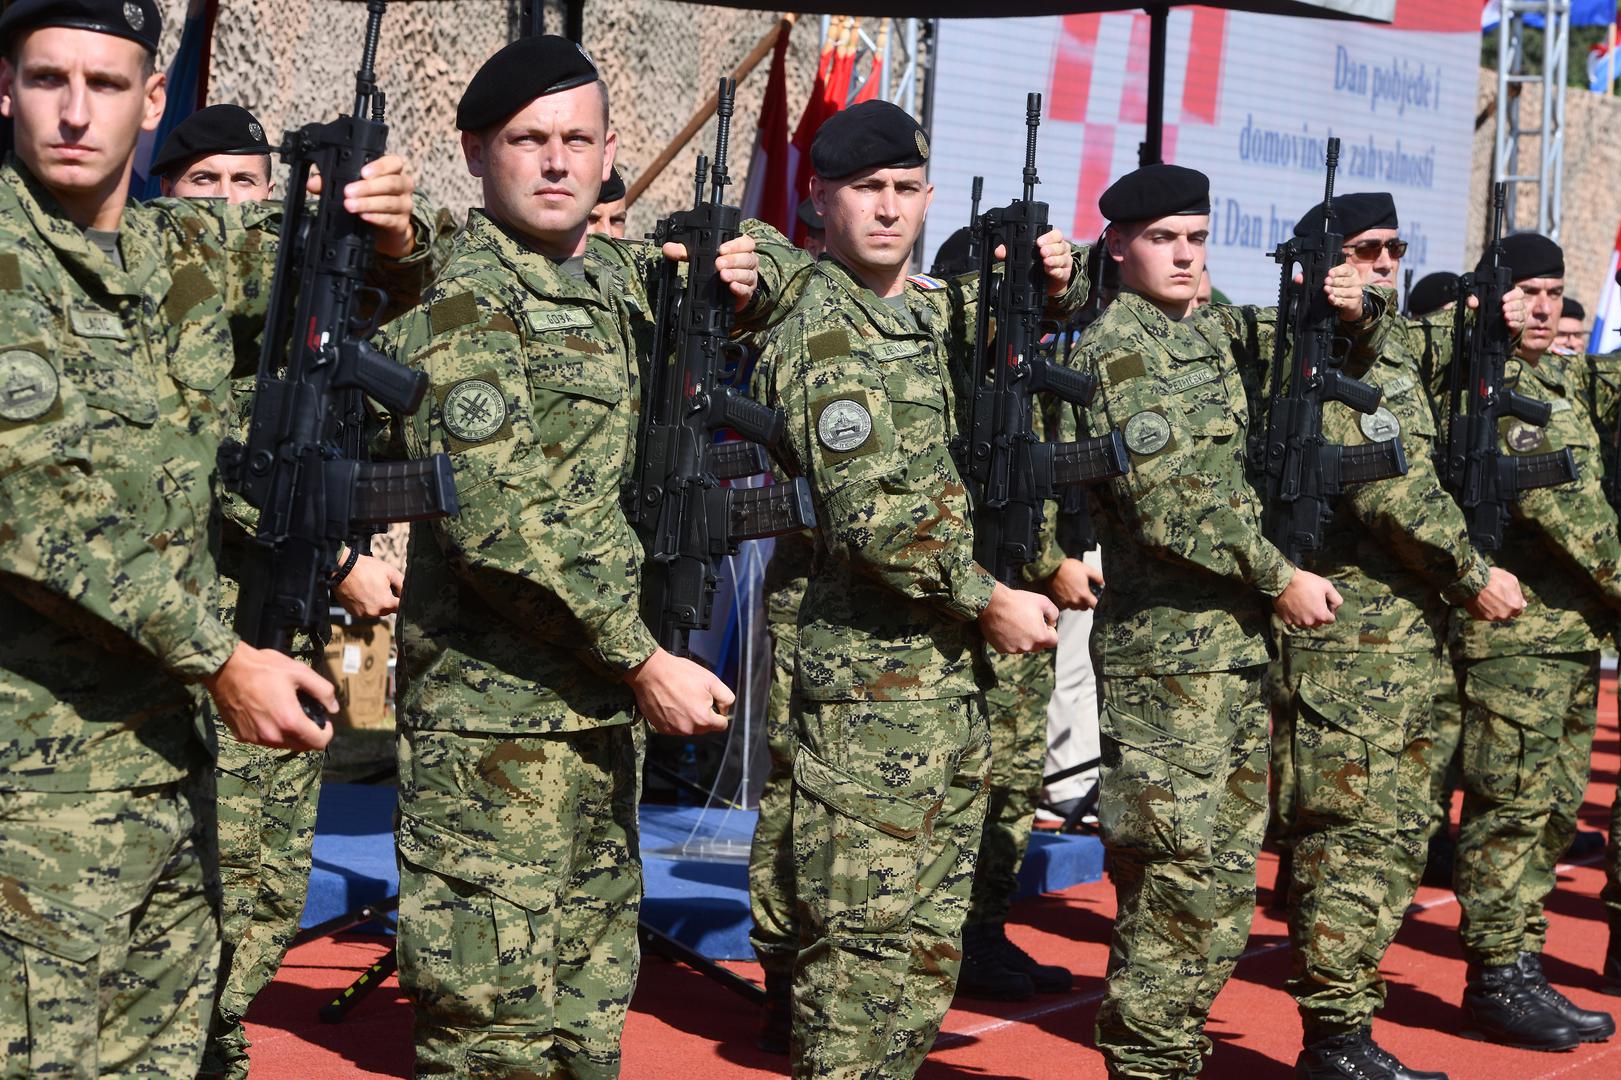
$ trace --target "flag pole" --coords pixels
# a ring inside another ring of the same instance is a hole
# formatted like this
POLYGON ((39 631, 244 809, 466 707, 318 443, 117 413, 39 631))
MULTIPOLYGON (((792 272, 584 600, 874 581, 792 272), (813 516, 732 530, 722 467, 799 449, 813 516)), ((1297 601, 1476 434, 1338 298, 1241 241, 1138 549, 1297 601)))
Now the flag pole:
MULTIPOLYGON (((713 116, 718 103, 718 91, 711 91, 681 130, 629 187, 626 198, 627 207, 635 204, 638 199, 687 144, 713 116)), ((729 75, 739 85, 771 51, 780 36, 789 32, 798 20, 798 13, 788 12, 760 39, 753 49, 729 75)))

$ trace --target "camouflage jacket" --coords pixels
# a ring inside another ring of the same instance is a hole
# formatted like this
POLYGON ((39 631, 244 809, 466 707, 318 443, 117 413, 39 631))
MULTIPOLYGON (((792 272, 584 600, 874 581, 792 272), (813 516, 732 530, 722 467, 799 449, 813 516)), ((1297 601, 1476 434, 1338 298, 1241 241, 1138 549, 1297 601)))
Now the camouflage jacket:
MULTIPOLYGON (((755 371, 756 396, 789 417, 780 462, 791 474, 807 477, 815 500, 822 545, 801 606, 795 691, 812 700, 884 700, 929 699, 973 694, 990 683, 975 620, 989 601, 995 581, 973 558, 968 496, 948 447, 963 422, 955 379, 966 344, 964 328, 973 326, 974 284, 960 279, 938 289, 913 281, 906 286, 904 316, 868 289, 836 260, 825 256, 808 274, 791 312, 772 332, 755 371)), ((1067 311, 1085 292, 1078 263, 1075 279, 1053 306, 1067 311)))
POLYGON ((1281 627, 1288 646, 1307 649, 1435 653, 1444 646, 1450 604, 1463 603, 1486 586, 1490 564, 1469 543, 1466 523, 1454 500, 1441 486, 1435 463, 1438 430, 1420 367, 1426 347, 1449 356, 1452 323, 1428 325, 1395 316, 1383 350, 1369 363, 1348 363, 1346 373, 1383 389, 1380 409, 1364 416, 1337 402, 1324 406, 1323 432, 1328 442, 1352 445, 1401 437, 1409 467, 1405 476, 1354 487, 1342 496, 1310 569, 1332 580, 1344 601, 1333 624, 1313 629, 1281 627))
MULTIPOLYGON (((638 365, 651 339, 649 284, 662 257, 651 245, 591 238, 585 257, 585 280, 577 280, 475 209, 423 305, 395 322, 397 358, 428 373, 432 384, 427 405, 405 425, 405 446, 413 457, 444 450, 453 461, 462 510, 456 518, 413 526, 401 615, 402 721, 417 728, 531 734, 577 730, 630 720, 634 695, 619 677, 654 653, 655 641, 638 614, 643 548, 620 509, 620 485, 630 474, 639 401, 638 365)), ((761 285, 742 322, 764 317, 783 284, 791 249, 765 243, 761 250, 761 285)), ((781 242, 772 230, 749 223, 757 238, 781 242)))
POLYGON ((1511 454, 1533 454, 1569 447, 1577 463, 1578 479, 1570 484, 1524 492, 1515 506, 1493 561, 1518 576, 1528 604, 1526 611, 1512 622, 1496 625, 1455 617, 1452 634, 1455 655, 1465 658, 1581 652, 1598 649, 1612 631, 1621 602, 1621 546, 1616 516, 1602 492, 1602 440, 1594 421, 1594 404, 1589 397, 1589 364, 1584 356, 1562 356, 1549 352, 1534 365, 1510 358, 1503 383, 1529 397, 1549 401, 1554 412, 1545 430, 1509 417, 1501 421, 1502 451, 1511 454))
MULTIPOLYGON (((1077 364, 1097 376, 1101 387, 1087 414, 1089 432, 1121 429, 1131 457, 1131 472, 1097 489, 1101 511, 1095 523, 1108 570, 1109 587, 1099 611, 1098 651, 1106 674, 1125 675, 1224 671, 1264 664, 1270 659, 1268 599, 1283 592, 1295 569, 1263 535, 1263 505, 1245 468, 1251 424, 1249 400, 1270 353, 1276 313, 1263 309, 1210 304, 1174 323, 1142 296, 1124 291, 1082 335, 1077 364)), ((1385 305, 1377 302, 1359 329, 1355 344, 1363 352, 1382 344, 1385 305)))
POLYGON ((217 618, 211 537, 218 531, 212 495, 216 449, 228 421, 233 315, 251 311, 263 282, 234 274, 227 255, 232 231, 213 214, 185 205, 127 206, 119 231, 123 270, 88 241, 44 188, 13 160, 0 169, 0 489, 0 626, 0 666, 6 691, 0 709, 0 789, 99 790, 172 782, 196 764, 202 745, 193 739, 191 683, 219 670, 237 639, 217 618))

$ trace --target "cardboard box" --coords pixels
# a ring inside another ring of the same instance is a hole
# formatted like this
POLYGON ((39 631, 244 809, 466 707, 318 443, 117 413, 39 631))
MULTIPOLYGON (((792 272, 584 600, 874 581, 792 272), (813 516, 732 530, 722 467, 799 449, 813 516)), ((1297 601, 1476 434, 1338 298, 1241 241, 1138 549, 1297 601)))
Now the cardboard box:
POLYGON ((392 639, 388 626, 381 621, 357 620, 351 625, 334 624, 318 670, 336 686, 341 709, 336 723, 358 729, 390 729, 394 726, 389 691, 389 663, 392 639))

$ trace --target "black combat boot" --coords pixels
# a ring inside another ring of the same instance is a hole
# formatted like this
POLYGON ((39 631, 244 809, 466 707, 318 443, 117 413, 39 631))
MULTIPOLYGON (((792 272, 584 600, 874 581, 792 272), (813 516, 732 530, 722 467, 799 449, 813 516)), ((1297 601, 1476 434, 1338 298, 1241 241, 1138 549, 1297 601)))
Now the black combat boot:
POLYGON ((1610 932, 1608 947, 1603 966, 1603 982, 1600 989, 1607 994, 1621 996, 1621 917, 1612 911, 1609 918, 1610 932))
POLYGON ((1030 975, 1011 966, 997 943, 997 935, 990 924, 970 924, 964 926, 961 970, 956 990, 960 996, 1001 1001, 1023 1001, 1033 996, 1036 988, 1030 975))
POLYGON ((1450 1080, 1444 1072, 1410 1070, 1391 1054, 1375 1044, 1368 1027, 1357 1031, 1308 1043, 1297 1058, 1296 1069, 1297 1080, 1450 1080))
POLYGON ((987 924, 983 929, 993 940, 993 947, 999 951, 1007 967, 1025 973, 1031 980, 1036 993, 1057 994, 1069 992, 1073 986, 1073 975, 1069 969, 1060 966, 1040 963, 1007 937, 1004 924, 987 924))
POLYGON ((756 1042, 758 1048, 767 1053, 785 1055, 789 1054, 792 1017, 792 978, 790 973, 776 973, 768 970, 765 975, 765 1000, 762 1006, 761 1022, 756 1042))
POLYGON ((1505 1045, 1540 1051, 1561 1051, 1573 1049, 1581 1042, 1577 1031, 1539 999, 1525 984, 1518 964, 1470 967, 1462 1004, 1470 1020, 1466 1036, 1505 1045))
POLYGON ((1518 966, 1527 989, 1552 1012, 1573 1028, 1582 1042, 1603 1042, 1615 1033, 1615 1024, 1610 1014, 1600 1011, 1582 1009, 1550 985, 1543 972, 1538 953, 1520 952, 1518 966))

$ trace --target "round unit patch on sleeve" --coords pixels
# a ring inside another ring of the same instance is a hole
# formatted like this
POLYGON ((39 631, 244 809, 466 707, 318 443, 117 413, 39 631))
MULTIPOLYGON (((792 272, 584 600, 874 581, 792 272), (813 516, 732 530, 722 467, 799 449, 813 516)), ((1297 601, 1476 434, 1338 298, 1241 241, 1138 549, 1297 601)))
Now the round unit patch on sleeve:
POLYGON ((822 411, 817 422, 817 435, 819 440, 827 449, 837 453, 849 452, 863 445, 872 434, 872 416, 861 402, 845 398, 830 402, 822 411))
POLYGON ((1363 435, 1371 442, 1383 442, 1399 437, 1401 428, 1398 419, 1388 408, 1379 405, 1373 413, 1361 415, 1359 425, 1363 435))
POLYGON ((1510 428, 1506 435, 1505 440, 1508 446, 1515 451, 1523 453, 1533 451, 1541 445, 1546 435, 1543 428, 1523 423, 1519 423, 1510 428))
POLYGON ((448 434, 465 443, 477 443, 490 439, 502 430, 507 421, 507 408, 504 394, 493 382, 478 378, 463 380, 452 385, 444 394, 441 405, 442 421, 448 434))
POLYGON ((1132 452, 1141 455, 1151 455, 1164 448, 1170 442, 1171 432, 1168 421, 1159 412, 1143 411, 1132 416, 1125 424, 1123 434, 1125 443, 1132 452))
POLYGON ((45 415, 57 402, 59 390, 58 377, 49 360, 33 351, 14 349, 0 352, 0 419, 13 422, 31 421, 45 415))

